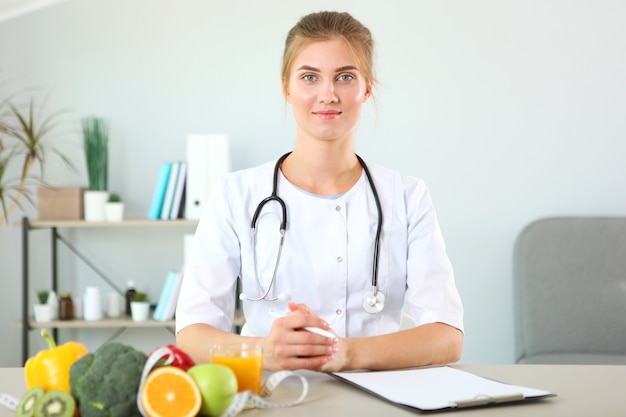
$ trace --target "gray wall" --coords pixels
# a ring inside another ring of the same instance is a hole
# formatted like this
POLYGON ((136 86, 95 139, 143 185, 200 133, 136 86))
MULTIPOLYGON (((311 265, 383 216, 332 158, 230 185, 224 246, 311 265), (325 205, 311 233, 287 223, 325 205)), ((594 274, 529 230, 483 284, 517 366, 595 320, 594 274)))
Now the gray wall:
MULTIPOLYGON (((375 104, 370 102, 358 131, 357 150, 366 159, 424 178, 431 189, 466 309, 466 344, 463 363, 507 363, 513 361, 512 250, 514 239, 524 225, 540 217, 555 215, 622 215, 626 210, 625 175, 626 133, 626 4, 620 0, 576 0, 374 1, 354 0, 341 2, 340 9, 349 11, 372 29, 378 44, 378 73, 381 83, 375 104)), ((0 23, 0 78, 10 90, 33 85, 51 92, 49 109, 70 108, 74 118, 99 114, 112 121, 110 188, 123 194, 129 216, 146 217, 160 162, 185 156, 185 135, 200 132, 228 133, 232 142, 232 165, 236 170, 269 160, 292 147, 295 126, 280 93, 279 68, 284 34, 300 16, 314 10, 339 7, 336 1, 305 2, 269 0, 259 1, 69 0, 0 23)), ((85 233, 76 231, 69 235, 121 282, 134 277, 156 298, 167 269, 179 267, 183 243, 178 232, 132 231, 85 233), (108 242, 120 247, 112 258, 105 255, 108 242), (151 261, 136 263, 137 252, 151 261), (161 236, 166 246, 153 244, 161 236)), ((19 331, 13 324, 20 311, 20 228, 12 226, 0 229, 0 327, 4 336, 0 366, 19 366, 19 331)), ((90 279, 82 265, 64 254, 64 285, 76 287, 79 294, 90 279)), ((81 150, 69 148, 79 166, 78 175, 50 166, 56 185, 86 185, 81 150)), ((45 285, 48 236, 42 235, 32 264, 38 285, 45 285)), ((144 331, 123 335, 127 339, 140 339, 149 347, 172 334, 144 331)), ((67 335, 80 337, 93 348, 107 336, 92 329, 67 335)), ((78 126, 68 138, 79 141, 78 126)))

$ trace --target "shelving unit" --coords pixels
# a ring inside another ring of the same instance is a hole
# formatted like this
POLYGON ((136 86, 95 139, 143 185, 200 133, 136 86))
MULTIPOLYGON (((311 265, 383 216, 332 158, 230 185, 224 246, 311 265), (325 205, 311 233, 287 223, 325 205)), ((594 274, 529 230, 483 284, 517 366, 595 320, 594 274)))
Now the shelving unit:
POLYGON ((134 321, 130 318, 104 319, 99 321, 71 320, 63 321, 59 320, 43 323, 36 323, 30 315, 29 296, 29 255, 30 249, 29 236, 31 231, 38 229, 49 229, 52 237, 50 246, 52 258, 51 273, 51 288, 58 292, 58 275, 57 252, 59 242, 63 243, 70 251, 84 262, 104 281, 122 295, 125 289, 120 288, 99 269, 68 240, 60 234, 58 229, 84 228, 116 228, 147 227, 154 228, 179 227, 194 228, 197 224, 197 220, 170 220, 166 221, 142 219, 131 219, 120 222, 86 222, 82 220, 30 220, 25 217, 22 221, 22 315, 20 323, 22 330, 22 362, 25 363, 29 356, 29 331, 44 327, 52 329, 53 337, 57 339, 57 329, 66 328, 115 328, 120 333, 128 328, 171 328, 175 327, 175 321, 161 321, 151 320, 140 322, 134 321))

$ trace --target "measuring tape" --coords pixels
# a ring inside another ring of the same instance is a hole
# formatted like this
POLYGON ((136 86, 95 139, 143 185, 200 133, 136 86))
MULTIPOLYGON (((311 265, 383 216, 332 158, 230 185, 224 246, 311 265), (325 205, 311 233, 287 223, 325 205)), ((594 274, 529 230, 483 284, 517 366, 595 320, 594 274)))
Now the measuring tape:
POLYGON ((0 393, 0 405, 4 406, 9 409, 13 411, 17 411, 17 407, 19 403, 18 399, 8 394, 4 393, 0 393))
MULTIPOLYGON (((308 392, 308 383, 305 377, 290 371, 280 371, 271 375, 264 384, 261 390, 261 396, 257 395, 251 391, 246 391, 239 393, 234 396, 229 407, 220 417, 233 417, 240 413, 244 408, 270 408, 289 407, 297 404, 303 401, 308 392), (296 399, 292 401, 281 403, 273 402, 266 398, 271 396, 280 383, 290 377, 294 377, 300 380, 302 387, 301 395, 296 399)), ((147 417, 141 401, 141 393, 147 376, 161 358, 167 357, 160 365, 170 365, 174 359, 174 354, 168 347, 164 346, 159 348, 151 353, 147 359, 143 369, 137 397, 137 406, 142 416, 147 417)))
POLYGON ((263 387, 260 396, 256 395, 251 391, 246 391, 236 394, 227 410, 222 413, 219 417, 233 417, 239 414, 245 408, 265 408, 263 409, 274 408, 289 407, 298 404, 304 400, 308 392, 308 383, 306 378, 291 371, 281 371, 273 374, 268 378, 263 387), (296 399, 292 401, 281 403, 274 402, 267 399, 267 397, 271 396, 276 388, 282 381, 289 377, 294 377, 299 379, 302 385, 302 390, 300 396, 296 399))

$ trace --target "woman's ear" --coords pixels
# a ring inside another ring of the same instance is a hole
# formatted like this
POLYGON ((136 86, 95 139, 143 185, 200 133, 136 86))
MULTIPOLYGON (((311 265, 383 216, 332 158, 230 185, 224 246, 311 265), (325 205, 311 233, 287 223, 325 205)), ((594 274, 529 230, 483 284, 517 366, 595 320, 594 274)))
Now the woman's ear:
POLYGON ((281 80, 282 90, 285 100, 289 103, 291 103, 290 92, 289 94, 288 86, 285 79, 283 77, 281 80))
POLYGON ((364 103, 371 97, 372 93, 372 88, 371 84, 367 83, 366 88, 363 98, 363 103, 364 103))

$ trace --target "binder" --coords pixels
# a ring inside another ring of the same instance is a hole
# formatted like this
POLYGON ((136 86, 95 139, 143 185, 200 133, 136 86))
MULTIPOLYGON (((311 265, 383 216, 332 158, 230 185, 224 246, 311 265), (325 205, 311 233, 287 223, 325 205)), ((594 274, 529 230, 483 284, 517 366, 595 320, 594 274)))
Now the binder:
POLYGON ((171 168, 171 163, 167 162, 162 162, 158 177, 156 182, 150 207, 148 215, 148 218, 152 220, 156 220, 160 218, 164 197, 165 195, 171 168))
POLYGON ((555 396, 555 394, 543 390, 507 384, 489 379, 461 370, 446 366, 407 369, 388 371, 370 371, 338 372, 331 375, 338 379, 351 384, 375 396, 398 406, 414 411, 431 411, 493 405, 498 404, 516 402, 522 403, 526 400, 541 399, 555 396))
POLYGON ((223 134, 192 134, 187 136, 187 174, 185 202, 185 219, 199 219, 204 205, 212 189, 221 176, 230 171, 230 157, 228 136, 223 134))

